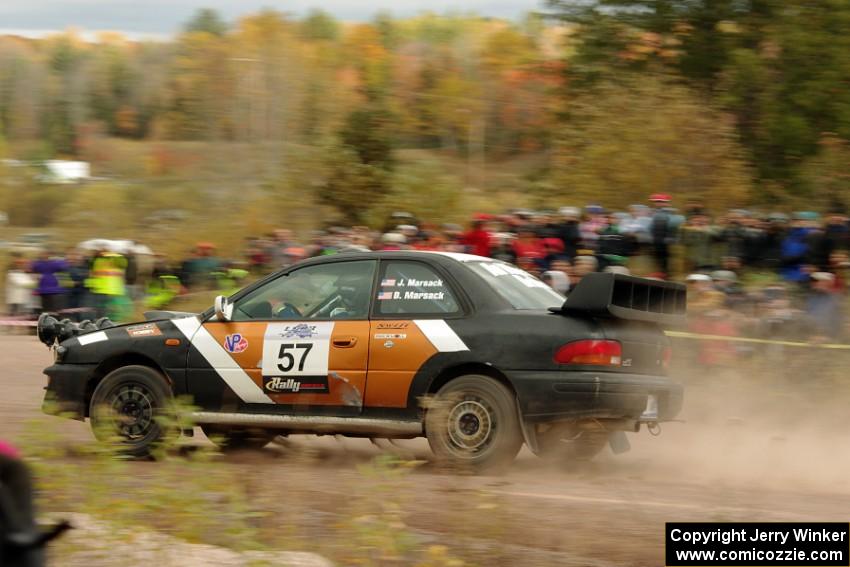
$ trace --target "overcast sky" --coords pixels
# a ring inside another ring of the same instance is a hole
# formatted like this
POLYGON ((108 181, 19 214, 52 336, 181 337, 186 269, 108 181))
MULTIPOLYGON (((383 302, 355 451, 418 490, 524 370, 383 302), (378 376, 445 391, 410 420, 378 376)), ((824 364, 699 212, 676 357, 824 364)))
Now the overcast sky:
POLYGON ((515 18, 530 10, 539 9, 543 0, 0 0, 0 28, 7 30, 61 30, 72 26, 86 30, 116 30, 149 34, 164 35, 174 33, 198 8, 207 7, 216 9, 230 21, 243 14, 255 12, 265 7, 300 15, 317 6, 344 20, 368 20, 379 10, 386 10, 396 16, 410 16, 426 10, 442 13, 448 11, 473 11, 482 15, 507 18, 515 18))

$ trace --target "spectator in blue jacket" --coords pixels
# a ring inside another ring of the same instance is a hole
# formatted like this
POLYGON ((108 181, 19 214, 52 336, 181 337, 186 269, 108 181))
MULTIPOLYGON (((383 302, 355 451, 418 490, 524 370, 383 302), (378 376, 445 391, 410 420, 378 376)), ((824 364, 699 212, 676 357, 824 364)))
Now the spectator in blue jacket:
POLYGON ((790 229, 781 244, 781 263, 780 274, 786 281, 800 283, 806 282, 809 276, 805 267, 809 262, 809 258, 811 251, 811 234, 814 229, 810 225, 808 220, 797 213, 790 229))
POLYGON ((57 312, 65 307, 64 302, 65 296, 67 289, 61 285, 57 274, 61 272, 66 272, 69 268, 68 262, 60 258, 51 258, 49 252, 44 252, 39 260, 34 261, 32 265, 32 272, 39 275, 39 279, 36 288, 36 294, 41 298, 41 310, 44 312, 57 312))

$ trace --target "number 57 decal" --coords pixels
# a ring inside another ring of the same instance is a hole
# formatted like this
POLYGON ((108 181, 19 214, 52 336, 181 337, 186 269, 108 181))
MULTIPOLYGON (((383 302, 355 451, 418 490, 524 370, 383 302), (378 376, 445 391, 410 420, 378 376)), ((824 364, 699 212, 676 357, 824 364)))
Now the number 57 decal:
POLYGON ((313 343, 302 343, 298 344, 292 343, 281 343, 278 355, 278 359, 277 368, 282 372, 287 373, 291 371, 295 364, 295 357, 292 352, 287 351, 291 349, 300 349, 302 351, 298 365, 298 372, 303 371, 307 357, 313 347, 313 343))
POLYGON ((271 323, 267 325, 263 343, 262 374, 266 377, 328 376, 330 338, 334 327, 334 322, 316 322, 314 323, 271 323))

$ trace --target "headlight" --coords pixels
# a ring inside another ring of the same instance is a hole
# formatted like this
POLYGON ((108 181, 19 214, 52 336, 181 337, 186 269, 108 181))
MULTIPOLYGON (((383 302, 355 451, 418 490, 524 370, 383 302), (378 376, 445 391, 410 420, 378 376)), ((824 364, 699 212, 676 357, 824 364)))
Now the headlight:
POLYGON ((65 319, 59 320, 55 317, 47 313, 42 313, 39 318, 37 324, 37 335, 40 341, 50 347, 57 343, 78 335, 84 333, 113 327, 115 324, 105 317, 99 319, 95 322, 88 320, 77 323, 73 322, 69 319, 65 319))
POLYGON ((56 341, 60 334, 61 330, 61 323, 54 317, 46 313, 42 313, 39 317, 37 324, 37 335, 39 340, 48 346, 52 346, 56 341))

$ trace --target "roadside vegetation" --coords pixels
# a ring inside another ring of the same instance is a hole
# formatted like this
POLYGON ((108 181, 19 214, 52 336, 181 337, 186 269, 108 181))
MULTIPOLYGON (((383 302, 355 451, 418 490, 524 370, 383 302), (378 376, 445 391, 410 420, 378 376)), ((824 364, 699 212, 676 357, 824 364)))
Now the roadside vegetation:
MULTIPOLYGON (((161 446, 154 459, 144 462, 129 460, 121 453, 119 441, 100 443, 75 440, 57 419, 44 417, 30 422, 18 442, 37 479, 39 509, 43 518, 82 517, 84 522, 106 526, 106 537, 98 539, 67 537, 52 546, 52 555, 63 564, 73 564, 74 556, 99 557, 100 565, 111 565, 109 557, 141 534, 163 534, 183 542, 220 547, 257 558, 250 565, 272 565, 262 558, 278 551, 308 551, 344 565, 409 565, 418 567, 471 565, 474 553, 462 559, 435 535, 410 526, 406 521, 417 498, 413 473, 424 463, 392 451, 377 457, 346 457, 343 445, 339 445, 347 472, 345 486, 326 486, 320 473, 325 456, 309 448, 279 446, 259 453, 221 454, 211 443, 172 436, 161 446), (286 474, 276 474, 277 466, 286 474)), ((149 560, 168 558, 168 539, 163 539, 160 548, 147 550, 149 560)), ((466 503, 478 509, 489 510, 492 497, 481 496, 466 503)), ((176 418, 164 418, 162 425, 190 429, 191 424, 176 418)), ((192 407, 178 402, 172 415, 185 415, 192 407)), ((476 534, 469 525, 469 538, 476 534)))

